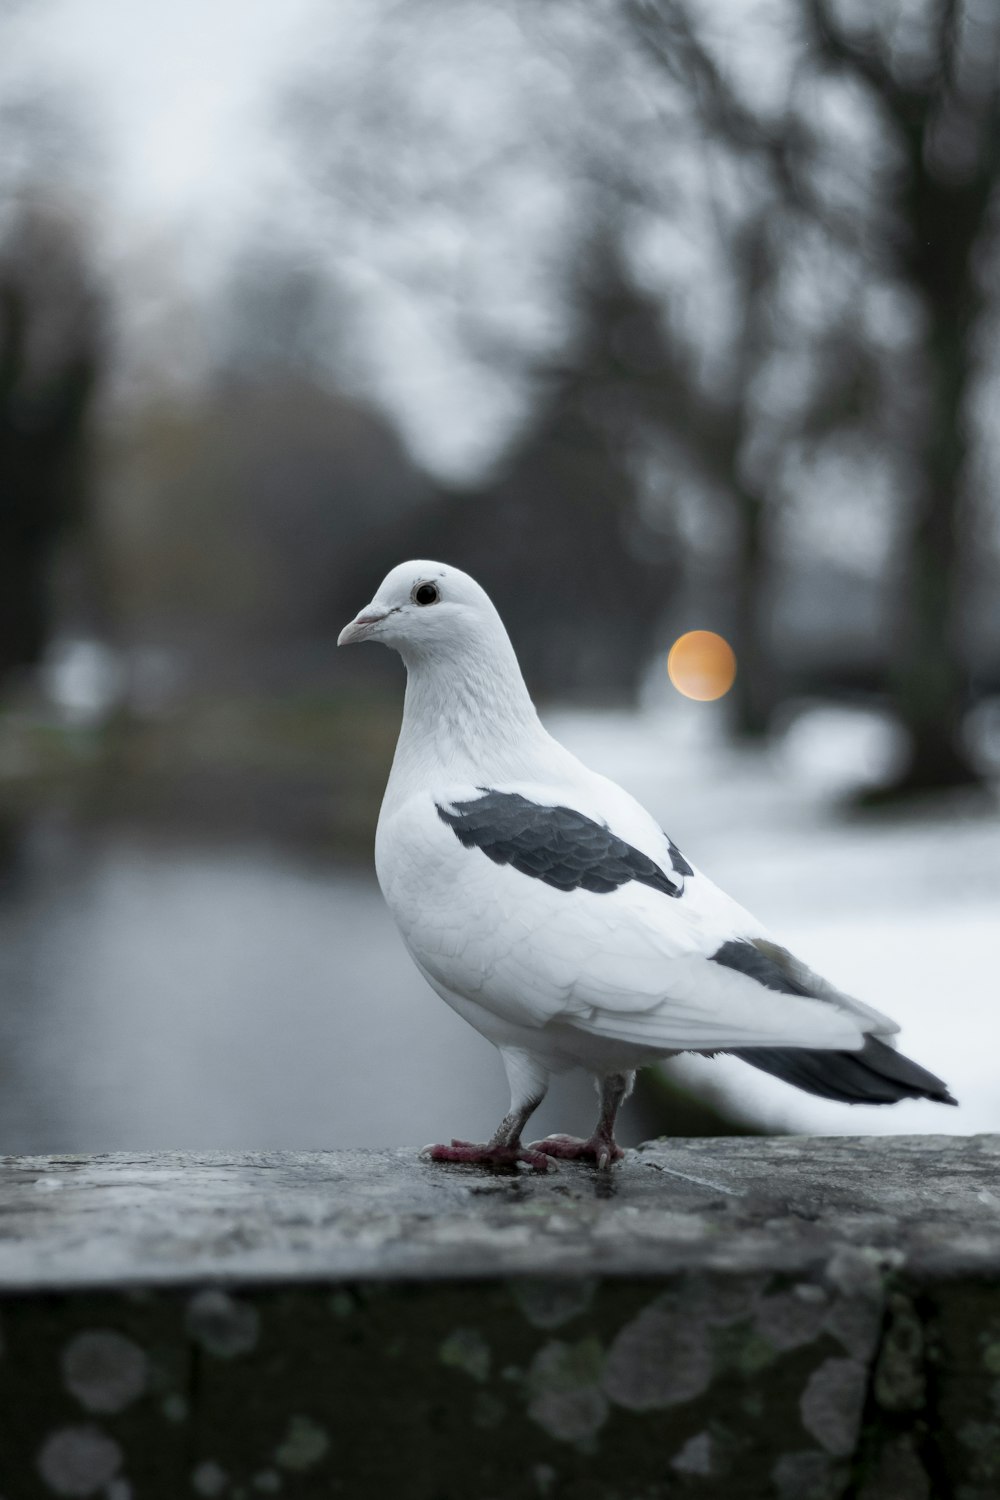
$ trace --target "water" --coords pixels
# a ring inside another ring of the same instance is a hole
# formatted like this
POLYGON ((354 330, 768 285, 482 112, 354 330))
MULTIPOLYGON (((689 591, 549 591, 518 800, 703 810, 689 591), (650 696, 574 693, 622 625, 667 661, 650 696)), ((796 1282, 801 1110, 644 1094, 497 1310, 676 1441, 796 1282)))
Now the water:
MULTIPOLYGON (((425 986, 402 947, 371 874, 313 866, 265 848, 204 851, 105 835, 85 839, 46 835, 29 840, 24 867, 0 906, 0 1148, 4 1153, 199 1148, 326 1148, 489 1136, 507 1107, 505 1081, 498 1055, 425 986)), ((542 1131, 589 1128, 594 1108, 590 1086, 584 1079, 558 1085, 536 1119, 542 1131)))

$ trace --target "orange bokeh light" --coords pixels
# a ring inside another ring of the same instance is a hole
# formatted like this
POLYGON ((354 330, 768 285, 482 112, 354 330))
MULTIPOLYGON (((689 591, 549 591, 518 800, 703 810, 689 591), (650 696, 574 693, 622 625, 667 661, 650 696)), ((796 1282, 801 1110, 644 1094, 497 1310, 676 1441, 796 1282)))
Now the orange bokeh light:
POLYGON ((706 702, 720 699, 732 686, 736 673, 736 660, 733 650, 725 639, 716 633, 704 630, 695 630, 684 634, 675 641, 669 653, 667 667, 669 677, 674 687, 685 696, 693 700, 706 702))

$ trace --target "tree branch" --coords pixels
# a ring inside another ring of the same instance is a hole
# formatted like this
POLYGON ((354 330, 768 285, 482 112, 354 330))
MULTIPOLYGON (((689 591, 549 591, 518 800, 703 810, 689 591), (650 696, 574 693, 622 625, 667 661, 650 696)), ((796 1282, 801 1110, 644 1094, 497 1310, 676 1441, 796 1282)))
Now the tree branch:
POLYGON ((888 67, 878 59, 872 48, 851 40, 840 26, 835 22, 829 0, 807 0, 806 13, 811 25, 816 43, 829 60, 866 81, 877 94, 889 102, 898 95, 898 86, 888 67))

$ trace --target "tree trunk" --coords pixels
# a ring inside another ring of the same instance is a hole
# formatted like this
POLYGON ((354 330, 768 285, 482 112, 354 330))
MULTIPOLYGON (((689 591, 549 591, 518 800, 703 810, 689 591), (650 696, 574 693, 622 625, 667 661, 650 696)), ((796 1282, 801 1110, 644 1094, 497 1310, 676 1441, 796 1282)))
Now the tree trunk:
POLYGON ((894 704, 911 741, 908 761, 898 779, 872 796, 877 801, 978 784, 981 780, 960 741, 962 720, 969 698, 968 676, 959 641, 958 607, 961 584, 961 525, 967 475, 968 443, 965 412, 974 374, 972 342, 981 309, 975 283, 974 252, 986 196, 974 187, 954 192, 926 177, 914 181, 909 219, 915 230, 915 244, 906 264, 910 282, 927 313, 925 349, 928 405, 924 443, 917 450, 921 463, 921 488, 908 540, 906 612, 897 640, 891 676, 894 704))
POLYGON ((741 486, 738 491, 741 528, 741 542, 733 584, 734 593, 733 646, 738 666, 733 689, 735 711, 733 731, 736 738, 745 742, 759 741, 766 736, 774 703, 773 655, 768 638, 767 584, 768 562, 766 545, 764 505, 761 499, 741 486))
POLYGON ((910 759, 894 788, 897 795, 975 784, 979 779, 958 739, 967 699, 967 672, 961 659, 956 614, 960 562, 959 521, 964 444, 961 434, 961 392, 966 382, 942 349, 937 353, 937 386, 932 451, 928 456, 926 489, 909 538, 908 609, 894 671, 895 704, 910 738, 910 759))

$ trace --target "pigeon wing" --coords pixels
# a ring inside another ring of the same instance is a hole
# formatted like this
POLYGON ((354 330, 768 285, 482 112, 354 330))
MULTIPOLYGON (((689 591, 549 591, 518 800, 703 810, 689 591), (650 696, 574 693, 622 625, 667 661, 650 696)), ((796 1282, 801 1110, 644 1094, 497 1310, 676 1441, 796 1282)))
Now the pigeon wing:
POLYGON ((531 1027, 566 1026, 655 1053, 768 1045, 855 1049, 863 1042, 861 1020, 838 1003, 763 983, 758 976, 712 959, 724 944, 759 932, 751 917, 690 866, 637 803, 618 804, 615 827, 599 816, 600 797, 523 785, 467 789, 409 802, 386 831, 386 844, 426 851, 419 877, 411 870, 407 897, 397 859, 382 860, 394 885, 391 901, 413 955, 436 984, 475 1002, 504 1022, 531 1027))

